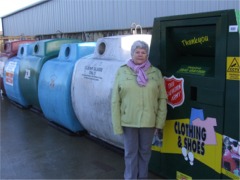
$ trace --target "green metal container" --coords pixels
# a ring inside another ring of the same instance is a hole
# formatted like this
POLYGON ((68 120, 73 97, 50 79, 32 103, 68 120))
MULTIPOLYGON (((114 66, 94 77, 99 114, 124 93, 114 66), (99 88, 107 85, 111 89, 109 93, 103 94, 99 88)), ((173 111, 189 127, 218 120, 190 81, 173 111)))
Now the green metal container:
POLYGON ((152 151, 152 155, 149 166, 150 170, 158 174, 163 177, 171 179, 216 179, 227 178, 240 179, 239 165, 240 153, 239 130, 239 86, 240 76, 239 33, 239 11, 230 10, 166 17, 155 18, 154 21, 150 55, 149 59, 153 65, 157 66, 163 73, 165 81, 165 85, 168 95, 168 111, 166 123, 162 134, 156 134, 153 141, 152 151), (156 143, 157 140, 162 143, 156 143))
POLYGON ((36 109, 41 110, 38 98, 38 85, 39 75, 42 68, 42 67, 46 61, 50 60, 58 56, 59 51, 62 44, 71 43, 79 43, 82 41, 75 39, 49 39, 45 40, 42 40, 35 42, 35 45, 33 45, 34 50, 32 55, 27 56, 22 59, 20 63, 19 78, 20 89, 24 98, 28 103, 29 105, 34 107, 36 109))

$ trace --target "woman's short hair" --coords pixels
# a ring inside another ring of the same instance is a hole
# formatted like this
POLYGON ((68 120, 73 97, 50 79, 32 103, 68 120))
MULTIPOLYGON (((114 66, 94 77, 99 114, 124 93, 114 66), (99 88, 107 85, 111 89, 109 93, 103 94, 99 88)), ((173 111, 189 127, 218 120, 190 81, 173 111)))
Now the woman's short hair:
POLYGON ((147 43, 143 41, 139 40, 138 40, 134 42, 131 47, 131 55, 133 58, 133 55, 136 49, 139 48, 145 49, 147 53, 148 56, 149 54, 149 47, 147 43))

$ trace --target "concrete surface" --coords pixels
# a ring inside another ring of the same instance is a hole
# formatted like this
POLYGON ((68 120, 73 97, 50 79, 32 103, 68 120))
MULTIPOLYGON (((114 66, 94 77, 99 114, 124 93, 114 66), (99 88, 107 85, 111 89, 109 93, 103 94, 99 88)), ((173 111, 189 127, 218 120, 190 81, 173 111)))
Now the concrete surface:
MULTIPOLYGON (((11 103, 9 99, 4 96, 1 96, 1 119, 0 123, 1 131, 1 157, 0 161, 1 165, 0 174, 1 179, 123 179, 124 164, 123 153, 121 150, 112 148, 103 142, 94 140, 86 135, 75 135, 67 134, 52 126, 48 122, 41 114, 32 111, 28 109, 22 109, 11 103)), ((149 172, 149 179, 161 179, 158 176, 149 172)))

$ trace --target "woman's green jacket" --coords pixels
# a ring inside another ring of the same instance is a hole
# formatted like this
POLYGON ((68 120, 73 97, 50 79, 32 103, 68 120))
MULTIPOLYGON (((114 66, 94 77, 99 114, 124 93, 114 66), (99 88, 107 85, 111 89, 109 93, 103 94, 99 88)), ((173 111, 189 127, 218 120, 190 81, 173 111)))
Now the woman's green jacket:
POLYGON ((148 82, 146 86, 141 87, 138 85, 136 80, 137 76, 127 65, 122 65, 119 69, 116 75, 114 84, 112 92, 111 104, 112 116, 113 129, 115 134, 122 134, 123 132, 122 126, 127 127, 134 127, 138 128, 147 127, 154 127, 159 129, 163 128, 165 123, 167 111, 167 95, 165 87, 163 78, 160 70, 152 66, 148 69, 146 73, 148 78, 148 82))

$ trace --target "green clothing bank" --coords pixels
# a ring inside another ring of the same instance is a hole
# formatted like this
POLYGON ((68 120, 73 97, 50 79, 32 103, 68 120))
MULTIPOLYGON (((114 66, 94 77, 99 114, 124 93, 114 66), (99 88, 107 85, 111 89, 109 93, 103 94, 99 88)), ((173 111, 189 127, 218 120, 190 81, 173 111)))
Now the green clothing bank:
POLYGON ((153 141, 152 150, 152 155, 149 166, 149 169, 163 177, 170 179, 240 179, 240 169, 239 165, 240 153, 239 128, 239 96, 240 66, 239 43, 240 28, 239 25, 240 12, 235 10, 224 10, 219 11, 176 16, 155 18, 154 21, 150 54, 149 58, 152 64, 160 69, 164 77, 168 98, 168 113, 165 127, 161 134, 156 134, 154 139, 159 141, 159 144, 153 141))

